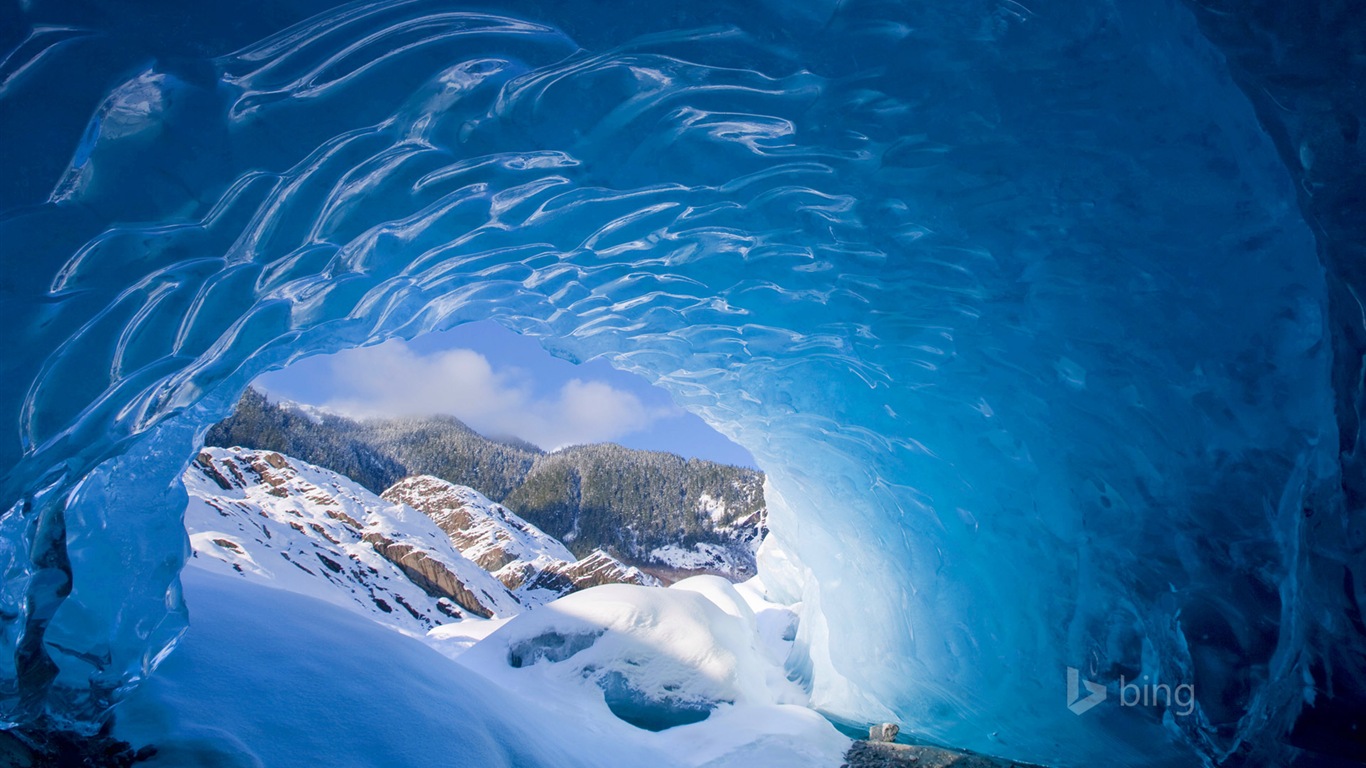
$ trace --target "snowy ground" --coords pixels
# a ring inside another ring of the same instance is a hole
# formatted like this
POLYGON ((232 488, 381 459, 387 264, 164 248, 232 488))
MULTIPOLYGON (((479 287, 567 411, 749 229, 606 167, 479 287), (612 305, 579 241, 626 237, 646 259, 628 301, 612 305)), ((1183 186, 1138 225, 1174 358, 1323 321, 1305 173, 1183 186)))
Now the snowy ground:
MULTIPOLYGON (((782 664, 788 653, 797 618, 791 610, 765 601, 752 584, 736 587, 716 576, 697 576, 664 589, 612 584, 571 595, 513 618, 455 658, 461 664, 497 682, 501 688, 543 701, 561 722, 572 723, 576 732, 597 734, 593 743, 636 743, 661 750, 670 757, 663 765, 751 768, 755 766, 838 766, 849 743, 824 719, 808 708, 805 691, 787 679, 782 664)), ((454 630, 433 630, 448 643, 454 630)))
POLYGON ((116 712, 116 735, 138 746, 154 744, 160 753, 151 766, 295 767, 517 766, 523 768, 590 766, 649 766, 653 768, 821 768, 838 766, 849 742, 809 707, 808 694, 785 673, 801 608, 769 601, 759 580, 737 586, 717 576, 696 576, 666 587, 608 583, 552 600, 518 598, 487 570, 568 559, 559 543, 518 538, 530 528, 510 514, 493 514, 488 500, 464 498, 447 485, 415 484, 435 497, 382 499, 337 474, 271 452, 209 449, 184 476, 190 499, 185 518, 195 553, 183 575, 192 623, 180 647, 116 712), (428 502, 449 496, 451 503, 435 511, 436 522, 401 501, 428 502), (473 609, 454 610, 429 592, 441 585, 473 609), (445 531, 437 524, 458 511, 464 517, 445 531))
POLYGON ((735 587, 716 577, 692 578, 667 589, 612 584, 583 591, 510 619, 465 621, 432 630, 425 643, 333 603, 190 566, 184 576, 192 626, 178 650, 118 709, 115 734, 137 745, 154 743, 161 752, 149 766, 356 766, 503 766, 563 768, 578 766, 649 766, 653 768, 837 767, 850 742, 805 704, 805 694, 781 672, 796 614, 764 600, 755 585, 735 587), (631 725, 621 715, 653 727, 685 722, 656 732, 631 725))

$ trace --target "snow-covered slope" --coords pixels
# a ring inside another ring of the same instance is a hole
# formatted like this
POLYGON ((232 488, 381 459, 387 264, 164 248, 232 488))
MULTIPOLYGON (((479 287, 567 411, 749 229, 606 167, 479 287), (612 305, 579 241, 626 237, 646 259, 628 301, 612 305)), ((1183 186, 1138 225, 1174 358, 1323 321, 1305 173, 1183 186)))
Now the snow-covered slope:
POLYGON ((505 581, 513 574, 502 572, 511 566, 568 561, 576 559, 563 544, 473 489, 426 475, 406 478, 385 491, 381 497, 391 502, 406 504, 424 513, 449 535, 465 556, 505 581))
POLYGON ((424 475, 469 488, 499 502, 549 537, 571 544, 574 555, 587 557, 599 548, 669 581, 701 573, 715 573, 738 583, 755 575, 755 553, 767 530, 762 474, 750 469, 610 444, 574 445, 548 454, 526 442, 485 437, 452 416, 356 421, 321 407, 289 401, 273 402, 255 388, 246 390, 231 417, 212 427, 205 437, 207 446, 246 446, 279 452, 344 474, 377 493, 424 475))
POLYGON ((431 627, 467 617, 509 616, 522 610, 518 599, 485 570, 462 555, 444 531, 423 514, 403 504, 386 501, 343 476, 273 452, 234 449, 206 448, 183 476, 189 499, 185 519, 194 552, 191 565, 315 597, 346 607, 389 626, 422 635, 431 627))
MULTIPOLYGON (((265 588, 258 582, 187 568, 183 582, 195 620, 177 650, 150 679, 117 708, 114 734, 137 745, 155 745, 157 752, 145 768, 303 768, 311 765, 332 768, 596 768, 607 764, 553 719, 540 716, 535 702, 502 690, 477 674, 446 659, 419 640, 385 629, 351 612, 306 596, 265 588)), ((613 765, 671 765, 664 755, 639 744, 619 743, 612 746, 613 765)))
POLYGON ((654 579, 598 551, 576 562, 562 543, 469 488, 426 477, 411 478, 378 496, 340 475, 271 451, 209 448, 186 470, 187 526, 195 552, 184 578, 195 620, 181 651, 119 709, 117 736, 160 750, 148 766, 249 765, 279 768, 313 764, 320 754, 337 766, 513 765, 531 768, 650 765, 659 768, 821 768, 837 764, 849 742, 809 706, 808 692, 786 676, 799 608, 775 605, 753 584, 735 586, 716 576, 693 577, 664 590, 654 579))
MULTIPOLYGON (((688 680, 689 689, 736 698, 736 705, 720 704, 706 720, 655 732, 639 729, 611 714, 594 682, 566 678, 573 664, 540 662, 515 670, 495 653, 489 665, 449 660, 414 638, 387 631, 351 612, 306 596, 264 588, 258 581, 187 568, 183 583, 195 620, 176 652, 117 708, 114 735, 137 746, 154 745, 158 751, 146 768, 198 766, 277 768, 324 765, 330 768, 636 768, 831 768, 850 743, 808 707, 772 703, 751 673, 732 681, 688 680), (537 688, 545 680, 555 681, 555 688, 537 688)), ((547 622, 580 621, 587 627, 609 627, 607 642, 590 654, 621 667, 609 649, 644 649, 639 642, 663 637, 660 624, 631 625, 619 609, 636 607, 642 617, 700 619, 684 625, 678 637, 692 642, 686 653, 715 672, 738 659, 755 661, 731 616, 682 591, 617 586, 576 593, 565 610, 535 609, 522 617, 546 611, 547 622)), ((627 669, 637 683, 656 671, 674 670, 684 679, 688 671, 662 654, 644 654, 644 670, 627 669)), ((481 629, 498 622, 466 621, 436 630, 481 629)), ((516 638, 535 630, 528 623, 517 628, 516 638)), ((496 652, 505 637, 489 645, 496 652)))
POLYGON ((670 588, 598 551, 575 562, 563 544, 473 490, 431 478, 411 478, 378 497, 339 475, 274 452, 237 449, 205 449, 184 476, 190 499, 186 517, 195 553, 184 579, 196 619, 182 650, 120 709, 118 736, 159 749, 150 767, 200 764, 297 766, 326 754, 330 764, 359 766, 655 766, 659 768, 821 768, 836 764, 849 742, 809 707, 808 694, 785 673, 799 609, 772 604, 751 584, 735 586, 713 575, 687 579, 670 588), (400 630, 409 637, 375 629, 360 617, 400 630))
POLYGON ((550 572, 569 581, 571 591, 608 584, 629 584, 641 586, 662 586, 661 582, 653 576, 625 563, 600 549, 596 549, 576 562, 562 564, 550 572))
POLYGON ((405 479, 386 490, 381 497, 387 501, 410 506, 426 514, 449 536, 464 556, 491 572, 526 604, 538 604, 586 587, 612 583, 659 586, 657 579, 623 563, 602 550, 596 550, 579 560, 558 540, 472 488, 451 483, 432 476, 417 476, 405 479))
POLYGON ((512 620, 459 658, 483 670, 491 670, 512 687, 532 678, 536 688, 598 689, 589 697, 601 700, 612 714, 639 727, 656 731, 703 720, 721 704, 805 704, 805 694, 785 677, 782 667, 768 662, 758 644, 755 615, 728 583, 718 577, 698 576, 665 590, 622 585, 608 585, 574 594, 512 620), (695 580, 702 580, 715 594, 687 588, 695 580))
MULTIPOLYGON (((644 558, 659 567, 662 572, 670 572, 683 576, 700 573, 720 574, 733 581, 741 581, 753 574, 756 553, 767 532, 767 508, 763 506, 746 514, 731 508, 726 499, 702 493, 697 502, 696 515, 709 519, 716 541, 697 541, 689 544, 672 543, 652 548, 644 558)), ((737 482, 732 489, 740 495, 749 490, 737 482)))

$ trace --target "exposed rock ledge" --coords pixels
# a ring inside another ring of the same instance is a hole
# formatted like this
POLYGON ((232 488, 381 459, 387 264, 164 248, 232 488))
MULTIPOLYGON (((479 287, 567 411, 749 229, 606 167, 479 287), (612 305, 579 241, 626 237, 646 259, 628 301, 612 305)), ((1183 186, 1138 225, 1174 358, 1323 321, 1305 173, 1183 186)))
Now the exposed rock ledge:
POLYGON ((907 744, 865 741, 855 741, 845 756, 845 768, 1043 768, 1036 765, 937 747, 907 744))
POLYGON ((493 614, 446 566, 410 544, 396 542, 379 533, 369 532, 364 535, 363 540, 368 543, 382 556, 401 569, 408 578, 433 597, 444 597, 453 601, 469 612, 484 618, 491 618, 493 614))

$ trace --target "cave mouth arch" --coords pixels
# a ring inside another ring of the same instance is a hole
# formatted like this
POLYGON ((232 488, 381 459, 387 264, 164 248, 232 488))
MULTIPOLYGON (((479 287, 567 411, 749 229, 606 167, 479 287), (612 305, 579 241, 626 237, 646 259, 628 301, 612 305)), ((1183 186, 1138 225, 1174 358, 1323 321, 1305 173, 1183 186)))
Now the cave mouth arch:
MULTIPOLYGON (((710 6, 670 34, 626 26, 621 33, 410 2, 334 9, 238 50, 142 61, 75 119, 84 135, 74 150, 32 145, 67 164, 45 203, 9 209, 0 221, 22 344, 5 363, 4 519, 0 720, 25 723, 45 715, 81 727, 154 666, 183 623, 174 579, 184 555, 174 485, 202 428, 222 417, 254 376, 298 358, 493 318, 570 359, 600 358, 647 376, 754 453, 777 493, 772 526, 783 547, 768 572, 810 611, 802 631, 818 705, 852 719, 903 719, 946 741, 980 749, 1003 743, 1022 757, 1112 758, 1111 745, 1172 741, 1153 721, 1080 721, 1059 704, 1061 669, 1084 663, 1102 677, 1138 670, 1178 680, 1195 668, 1252 670, 1244 678, 1211 670, 1200 690, 1223 701, 1221 732, 1184 720, 1172 730, 1203 753, 1219 755, 1292 719, 1315 597, 1299 551, 1305 509, 1329 506, 1336 470, 1322 270, 1272 147, 1182 11, 1078 8, 1027 28, 960 9, 919 18, 911 8, 843 9, 830 24, 795 12, 718 27, 710 6), (1176 618, 1206 593, 1241 595, 1200 609, 1208 627, 1255 627, 1219 665, 1176 618), (1182 67, 1147 56, 1155 39, 1182 67)), ((81 77, 80 43, 24 75, 35 87, 81 77)), ((39 36, 26 54, 36 60, 60 41, 39 36)))

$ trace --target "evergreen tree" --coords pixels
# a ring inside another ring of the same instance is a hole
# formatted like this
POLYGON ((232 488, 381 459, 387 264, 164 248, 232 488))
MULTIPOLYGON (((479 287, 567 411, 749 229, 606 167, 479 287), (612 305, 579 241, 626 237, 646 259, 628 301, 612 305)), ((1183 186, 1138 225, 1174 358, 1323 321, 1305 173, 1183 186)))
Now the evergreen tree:
POLYGON ((722 546, 752 563, 752 547, 763 534, 763 474, 753 470, 660 452, 636 450, 609 443, 573 446, 549 454, 521 440, 487 438, 451 416, 359 421, 272 403, 256 389, 247 389, 232 416, 208 430, 205 444, 223 447, 239 446, 276 451, 346 475, 377 494, 405 476, 425 474, 475 488, 564 542, 580 558, 599 547, 633 563, 648 564, 652 550, 671 544, 686 548, 702 542, 722 546))

